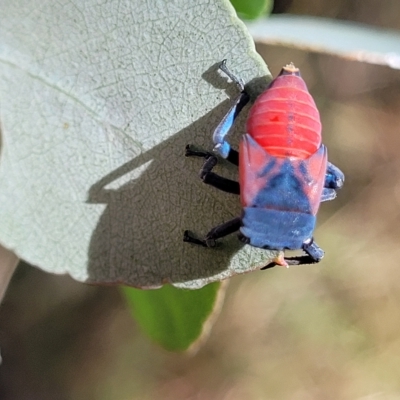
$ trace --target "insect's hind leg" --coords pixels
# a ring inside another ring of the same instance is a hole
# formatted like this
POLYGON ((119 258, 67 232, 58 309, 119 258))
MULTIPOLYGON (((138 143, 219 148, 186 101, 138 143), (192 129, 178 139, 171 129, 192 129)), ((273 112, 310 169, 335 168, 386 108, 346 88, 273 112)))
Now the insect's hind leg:
POLYGON ((335 199, 337 197, 337 193, 335 189, 329 188, 323 188, 323 190, 321 196, 321 202, 328 201, 335 199))
MULTIPOLYGON (((199 175, 203 182, 216 188, 226 192, 239 195, 240 193, 240 187, 238 182, 222 177, 217 174, 215 174, 212 170, 218 162, 218 158, 214 155, 212 153, 192 150, 190 146, 191 145, 187 145, 185 151, 185 157, 194 156, 205 158, 205 161, 200 171, 199 175)), ((232 160, 239 156, 236 151, 231 149, 230 152, 232 160)))
POLYGON ((200 245, 206 247, 215 247, 217 239, 221 238, 235 232, 240 229, 241 223, 241 217, 237 217, 213 228, 207 233, 204 239, 198 239, 191 235, 187 229, 184 233, 183 241, 191 243, 200 245))
POLYGON ((342 188, 345 178, 343 172, 339 168, 332 164, 333 163, 328 162, 323 191, 321 197, 321 202, 328 201, 335 199, 337 194, 337 190, 342 188))
POLYGON ((332 163, 328 162, 325 178, 324 188, 338 189, 342 188, 342 187, 344 183, 345 177, 342 171, 332 163))
POLYGON ((311 238, 309 240, 304 242, 302 248, 312 260, 311 264, 312 263, 317 263, 321 261, 324 256, 324 252, 318 245, 314 240, 315 239, 311 238))

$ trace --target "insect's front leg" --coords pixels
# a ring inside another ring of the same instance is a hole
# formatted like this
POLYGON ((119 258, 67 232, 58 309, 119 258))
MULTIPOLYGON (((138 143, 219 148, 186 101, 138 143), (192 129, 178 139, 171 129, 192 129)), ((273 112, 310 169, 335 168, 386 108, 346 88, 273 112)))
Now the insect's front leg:
POLYGON ((321 201, 327 201, 332 200, 336 198, 337 190, 342 188, 345 178, 343 172, 339 168, 332 164, 333 163, 328 162, 323 192, 322 191, 321 201))
MULTIPOLYGON (((213 133, 214 151, 215 151, 224 158, 229 158, 231 154, 231 146, 225 139, 235 120, 241 111, 249 101, 249 95, 245 90, 243 81, 230 72, 230 71, 226 66, 226 60, 223 60, 219 68, 237 85, 241 92, 239 96, 234 100, 233 104, 221 121, 213 133)), ((238 162, 234 162, 229 160, 237 165, 238 162)))

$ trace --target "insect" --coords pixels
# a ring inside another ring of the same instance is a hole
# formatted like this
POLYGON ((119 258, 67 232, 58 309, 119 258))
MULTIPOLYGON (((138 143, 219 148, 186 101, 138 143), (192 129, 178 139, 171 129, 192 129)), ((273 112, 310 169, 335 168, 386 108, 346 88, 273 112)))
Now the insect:
POLYGON ((327 160, 327 149, 321 142, 321 124, 318 110, 298 69, 292 64, 286 65, 268 87, 257 99, 250 110, 247 121, 246 132, 241 139, 239 152, 231 148, 226 137, 237 116, 250 99, 243 81, 231 73, 223 60, 219 67, 237 86, 241 92, 213 133, 214 151, 222 157, 239 167, 239 182, 233 181, 211 172, 219 160, 213 153, 194 150, 190 145, 186 146, 186 156, 197 156, 205 159, 199 177, 207 184, 226 192, 240 195, 242 215, 211 229, 202 240, 191 235, 189 231, 184 232, 184 241, 208 247, 215 247, 217 239, 238 231, 238 236, 241 241, 255 247, 280 251, 274 261, 262 269, 278 265, 284 266, 317 263, 323 258, 324 252, 312 238, 316 222, 316 215, 321 202, 334 199, 345 181, 342 171, 327 160), (285 249, 304 251, 304 255, 284 258, 285 249))

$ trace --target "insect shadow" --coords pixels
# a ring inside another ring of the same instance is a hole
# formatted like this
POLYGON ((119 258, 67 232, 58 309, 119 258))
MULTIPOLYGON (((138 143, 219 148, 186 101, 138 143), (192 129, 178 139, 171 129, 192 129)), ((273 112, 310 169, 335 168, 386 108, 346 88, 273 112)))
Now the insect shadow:
MULTIPOLYGON (((211 111, 181 131, 113 171, 94 184, 89 190, 88 203, 106 205, 92 236, 89 249, 89 282, 97 282, 101 276, 101 282, 117 283, 122 282, 137 287, 157 287, 164 283, 173 282, 183 282, 212 276, 227 270, 232 257, 243 245, 234 234, 224 239, 217 248, 209 249, 182 242, 184 229, 189 229, 201 235, 205 234, 210 228, 241 214, 238 196, 221 192, 203 183, 197 176, 204 160, 184 157, 186 144, 192 144, 208 151, 212 150, 212 132, 231 105, 231 100, 227 99, 211 111), (140 168, 144 169, 138 177, 123 184, 116 189, 107 188, 114 182, 140 168)), ((238 94, 233 84, 221 77, 216 71, 219 64, 214 64, 202 77, 215 87, 226 90, 231 99, 238 94)), ((244 128, 245 120, 248 112, 246 109, 239 118, 232 132, 232 143, 237 145, 244 128)), ((237 168, 222 160, 218 167, 221 174, 232 179, 237 179, 237 168)), ((254 91, 261 91, 268 83, 268 78, 256 78, 248 84, 254 91)))

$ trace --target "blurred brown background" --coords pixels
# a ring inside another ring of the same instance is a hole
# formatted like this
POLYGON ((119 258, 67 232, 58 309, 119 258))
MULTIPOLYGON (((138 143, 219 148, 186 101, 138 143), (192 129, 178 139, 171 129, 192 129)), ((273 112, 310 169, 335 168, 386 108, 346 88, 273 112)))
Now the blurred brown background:
MULTIPOLYGON (((324 128, 323 137, 331 160, 346 173, 346 183, 337 200, 321 207, 316 238, 328 255, 320 265, 288 269, 276 269, 235 277, 231 282, 224 307, 207 343, 195 356, 169 353, 150 343, 138 330, 116 289, 91 287, 76 283, 67 277, 52 276, 24 265, 19 267, 0 309, 0 348, 2 359, 0 370, 0 400, 27 399, 233 399, 400 399, 400 71, 282 47, 258 46, 259 50, 275 76, 284 64, 292 61, 299 67, 320 109, 324 128)), ((277 2, 276 7, 294 13, 345 19, 396 29, 400 28, 400 2, 396 0, 372 1, 293 0, 277 2)))

